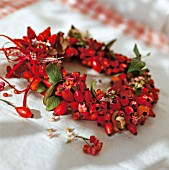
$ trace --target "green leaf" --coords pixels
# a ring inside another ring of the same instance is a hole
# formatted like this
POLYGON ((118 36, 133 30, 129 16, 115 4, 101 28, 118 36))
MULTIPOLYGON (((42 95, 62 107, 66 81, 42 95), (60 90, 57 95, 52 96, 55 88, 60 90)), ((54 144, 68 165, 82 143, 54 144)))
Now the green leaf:
POLYGON ((49 82, 52 83, 58 83, 61 79, 62 81, 62 75, 58 68, 55 64, 50 63, 50 65, 49 63, 46 67, 46 71, 49 77, 49 82))
POLYGON ((112 40, 106 44, 106 49, 110 50, 110 49, 112 46, 117 40, 118 39, 114 39, 112 40))
POLYGON ((128 73, 136 71, 139 71, 139 73, 144 66, 145 66, 145 62, 138 60, 140 59, 134 58, 133 58, 127 72, 128 73))
POLYGON ((55 85, 57 84, 52 84, 48 90, 46 91, 43 101, 44 104, 46 105, 47 100, 52 94, 55 88, 55 85))
POLYGON ((136 44, 135 45, 133 50, 136 56, 136 59, 141 60, 141 55, 136 44))
POLYGON ((38 85, 36 90, 38 93, 43 92, 47 90, 47 88, 44 84, 43 82, 40 82, 38 85))
POLYGON ((46 110, 49 111, 53 110, 55 107, 59 105, 62 100, 62 98, 54 95, 50 97, 49 97, 46 102, 46 110))
POLYGON ((146 54, 146 56, 150 56, 151 54, 151 52, 150 52, 146 54))
POLYGON ((96 83, 96 81, 92 81, 94 82, 91 82, 91 91, 94 97, 96 97, 96 95, 94 87, 96 83))

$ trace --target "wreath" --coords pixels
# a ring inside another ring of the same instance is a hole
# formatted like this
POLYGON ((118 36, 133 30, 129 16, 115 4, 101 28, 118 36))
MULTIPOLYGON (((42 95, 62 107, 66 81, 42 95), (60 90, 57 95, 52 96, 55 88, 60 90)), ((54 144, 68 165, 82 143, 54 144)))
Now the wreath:
MULTIPOLYGON (((6 82, 13 89, 15 94, 24 93, 23 103, 22 107, 18 107, 6 100, 0 99, 1 100, 14 107, 17 113, 24 118, 32 118, 33 114, 26 104, 26 102, 29 90, 35 91, 43 95, 43 103, 46 107, 46 111, 53 111, 54 116, 60 116, 66 114, 72 114, 72 116, 75 121, 82 120, 88 120, 95 121, 98 126, 104 127, 106 134, 110 136, 115 133, 120 133, 124 130, 129 130, 132 134, 137 135, 137 126, 144 124, 148 117, 155 117, 153 110, 152 110, 158 99, 159 90, 155 87, 154 82, 149 73, 149 69, 145 68, 146 63, 141 60, 142 56, 139 51, 137 45, 134 46, 135 57, 131 59, 121 54, 114 52, 111 48, 116 40, 113 40, 106 44, 102 42, 99 42, 90 37, 88 33, 82 33, 76 28, 73 25, 66 36, 61 31, 56 34, 51 34, 50 26, 38 35, 29 27, 27 29, 27 35, 20 39, 13 39, 4 35, 2 35, 15 45, 11 47, 7 47, 3 46, 0 50, 3 51, 8 61, 15 63, 13 67, 7 66, 6 70, 7 70, 6 78, 1 77, 0 78, 4 81, 0 83, 0 90, 2 91, 6 82), (71 63, 74 60, 79 60, 81 64, 94 69, 96 72, 108 75, 112 75, 109 88, 104 90, 99 89, 95 89, 96 82, 91 82, 91 86, 87 88, 86 79, 87 75, 76 72, 68 73, 66 69, 61 63, 66 60, 71 63), (6 80, 8 78, 24 78, 28 80, 28 84, 26 88, 22 90, 18 90, 6 80)), ((84 152, 95 155, 102 149, 102 144, 95 136, 91 136, 90 141, 92 146, 88 144, 83 147, 84 152)), ((82 138, 85 141, 90 140, 77 135, 70 129, 67 129, 70 136, 82 138)), ((3 97, 7 97, 8 93, 3 93, 3 97)))

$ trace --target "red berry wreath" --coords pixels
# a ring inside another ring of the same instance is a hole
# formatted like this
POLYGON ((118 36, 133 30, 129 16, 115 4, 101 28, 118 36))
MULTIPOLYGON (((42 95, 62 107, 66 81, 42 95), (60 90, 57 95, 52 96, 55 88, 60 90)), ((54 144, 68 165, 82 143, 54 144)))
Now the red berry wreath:
MULTIPOLYGON (((96 121, 98 126, 103 126, 107 134, 110 136, 114 133, 118 133, 127 128, 132 134, 137 135, 137 125, 139 124, 143 125, 148 117, 156 117, 152 109, 158 98, 158 94, 159 90, 154 86, 154 82, 147 68, 145 68, 145 62, 141 61, 141 56, 136 45, 135 44, 134 51, 136 57, 131 59, 121 54, 116 53, 110 49, 115 40, 114 40, 107 44, 102 43, 95 40, 87 35, 84 35, 73 26, 65 37, 62 31, 52 35, 49 27, 37 36, 29 26, 27 30, 27 36, 25 36, 21 39, 12 39, 4 35, 0 35, 14 43, 15 47, 4 47, 1 49, 4 53, 8 60, 16 63, 13 67, 7 66, 7 73, 6 78, 24 78, 28 80, 28 86, 22 91, 18 90, 2 77, 0 78, 11 86, 16 94, 24 92, 23 107, 16 107, 14 106, 19 115, 26 118, 32 117, 33 115, 26 104, 27 95, 29 90, 36 91, 44 96, 43 101, 47 111, 54 111, 54 115, 60 116, 65 114, 68 112, 72 115, 74 120, 87 120, 96 121), (80 60, 82 64, 92 68, 100 73, 104 73, 108 75, 113 75, 110 88, 104 91, 103 90, 94 88, 95 82, 92 82, 90 88, 87 87, 86 82, 87 75, 82 75, 78 72, 68 73, 62 65, 61 61, 67 59, 71 62, 74 58, 80 60)), ((3 89, 4 84, 1 82, 2 89, 3 89)))

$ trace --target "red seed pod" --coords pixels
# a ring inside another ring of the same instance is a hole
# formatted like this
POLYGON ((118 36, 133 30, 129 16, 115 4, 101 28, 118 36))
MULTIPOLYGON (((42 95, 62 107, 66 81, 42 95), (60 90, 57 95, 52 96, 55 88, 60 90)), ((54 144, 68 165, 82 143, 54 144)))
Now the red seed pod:
POLYGON ((130 116, 134 115, 134 111, 132 107, 130 106, 126 106, 124 109, 124 110, 126 114, 126 115, 130 116))
POLYGON ((97 120, 98 117, 96 113, 92 113, 91 115, 90 113, 88 120, 94 121, 97 120))
POLYGON ((31 90, 35 91, 41 81, 41 78, 36 78, 33 82, 30 87, 31 90))
POLYGON ((86 83, 85 82, 81 82, 77 85, 79 85, 79 89, 83 94, 85 92, 86 88, 86 83))
POLYGON ((97 139, 95 136, 90 136, 90 143, 94 143, 97 139))
POLYGON ((86 49, 85 53, 87 57, 88 56, 91 57, 95 55, 95 50, 91 49, 86 49))
POLYGON ((117 117, 118 116, 124 117, 125 116, 125 112, 122 110, 118 111, 117 117))
POLYGON ((137 135, 137 128, 135 124, 130 123, 126 125, 128 126, 127 127, 130 132, 135 135, 137 135))
POLYGON ((107 76, 108 75, 111 75, 113 73, 113 69, 112 68, 108 68, 106 71, 107 76))
POLYGON ((97 147, 96 146, 92 146, 91 149, 91 155, 93 155, 93 156, 97 154, 97 150, 96 149, 97 147))
POLYGON ((111 71, 115 74, 120 72, 120 69, 116 67, 117 68, 115 68, 111 71))
POLYGON ((138 104, 136 101, 132 100, 130 103, 130 106, 135 110, 137 110, 138 104))
POLYGON ((25 107, 15 107, 15 109, 20 116, 26 118, 32 118, 33 116, 33 115, 29 108, 25 107))
POLYGON ((45 39, 49 39, 48 38, 51 34, 51 30, 50 29, 52 28, 49 27, 47 28, 42 32, 40 33, 45 39))
POLYGON ((109 123, 105 123, 104 127, 106 132, 108 135, 109 136, 111 136, 113 133, 113 126, 111 122, 107 122, 109 123))
POLYGON ((98 116, 97 121, 97 125, 100 126, 104 126, 105 123, 104 116, 98 116))
POLYGON ((54 110, 54 114, 57 116, 60 116, 66 113, 68 109, 68 102, 64 100, 57 106, 56 107, 54 110))
POLYGON ((77 111, 78 109, 79 102, 71 102, 70 105, 73 111, 77 111))
POLYGON ((72 47, 68 47, 65 52, 65 54, 67 58, 71 58, 74 54, 74 51, 72 47))
POLYGON ((85 74, 81 75, 83 76, 78 77, 77 81, 80 82, 81 81, 85 82, 86 80, 87 75, 85 74))
POLYGON ((86 144, 85 144, 83 148, 83 151, 86 153, 88 153, 88 148, 90 148, 90 146, 86 144))
POLYGON ((124 116, 126 124, 132 123, 132 121, 131 116, 127 115, 124 116))
POLYGON ((144 125, 147 118, 148 117, 143 117, 138 120, 138 121, 140 125, 144 125))
POLYGON ((56 42, 57 36, 58 35, 54 34, 48 38, 47 41, 49 41, 52 47, 53 46, 54 46, 56 42))
POLYGON ((115 68, 119 66, 119 64, 118 60, 113 60, 115 61, 111 61, 110 63, 113 68, 115 68))
POLYGON ((27 79, 33 77, 32 73, 29 71, 24 71, 23 76, 26 80, 27 79))
POLYGON ((119 69, 122 73, 127 67, 127 65, 123 63, 121 65, 120 63, 119 69))
POLYGON ((34 31, 31 27, 27 27, 27 35, 29 39, 32 39, 36 38, 36 35, 34 31))
POLYGON ((89 89, 87 90, 86 90, 84 94, 84 98, 86 102, 91 102, 93 97, 92 93, 89 89))
POLYGON ((52 85, 51 84, 48 80, 43 80, 43 82, 48 88, 52 85))
POLYGON ((129 104, 129 100, 124 94, 123 96, 121 92, 120 94, 121 98, 120 96, 120 102, 122 106, 127 106, 129 104))
POLYGON ((77 41, 77 39, 73 37, 69 38, 69 41, 71 45, 75 44, 77 41))
POLYGON ((84 101, 84 97, 81 91, 79 90, 75 90, 74 95, 74 99, 78 102, 82 103, 84 101))
POLYGON ((71 89, 64 89, 61 93, 62 98, 66 101, 71 102, 75 101, 74 100, 73 93, 69 90, 71 89))
POLYGON ((147 116, 154 117, 156 116, 152 109, 149 109, 149 115, 147 116))
POLYGON ((139 107, 138 105, 137 112, 139 116, 142 116, 147 117, 149 114, 149 108, 147 106, 141 105, 139 107))
POLYGON ((110 62, 107 58, 103 58, 102 63, 102 65, 106 67, 110 67, 110 62))
POLYGON ((111 115, 107 113, 107 114, 104 115, 104 118, 105 122, 109 122, 111 119, 111 115))
POLYGON ((79 112, 75 112, 73 115, 73 118, 75 121, 80 119, 80 113, 79 112))
POLYGON ((82 112, 80 113, 81 115, 81 119, 84 120, 88 120, 89 118, 89 112, 82 112))
POLYGON ((4 98, 5 97, 8 97, 9 95, 9 94, 5 92, 6 93, 3 93, 4 98))
POLYGON ((100 102, 100 107, 104 109, 107 109, 107 103, 103 101, 100 102))
POLYGON ((95 70, 100 73, 101 71, 101 66, 98 60, 97 59, 93 59, 92 64, 92 68, 95 70))
POLYGON ((120 110, 121 109, 121 105, 118 99, 118 97, 117 97, 115 98, 114 98, 110 104, 110 108, 115 111, 116 110, 120 110))
POLYGON ((115 54, 115 55, 117 59, 120 63, 124 63, 127 59, 127 57, 125 56, 123 56, 119 54, 115 54))

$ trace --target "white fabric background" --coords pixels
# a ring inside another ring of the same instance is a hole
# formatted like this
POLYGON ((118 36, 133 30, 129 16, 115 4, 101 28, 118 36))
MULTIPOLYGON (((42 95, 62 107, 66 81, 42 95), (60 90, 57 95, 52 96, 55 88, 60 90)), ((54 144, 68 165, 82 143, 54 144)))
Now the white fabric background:
MULTIPOLYGON (((155 107, 156 118, 150 118, 143 127, 139 126, 138 131, 138 135, 134 136, 127 132, 107 138, 104 128, 97 127, 95 122, 81 121, 76 122, 72 120, 71 116, 63 116, 61 120, 57 123, 48 121, 51 117, 52 113, 48 113, 42 103, 42 96, 31 92, 28 98, 28 105, 34 113, 42 115, 41 118, 27 120, 16 115, 15 110, 0 101, 0 170, 53 170, 96 170, 100 170, 104 169, 109 170, 115 169, 119 170, 124 169, 143 170, 165 170, 169 169, 169 115, 168 106, 169 92, 168 88, 169 82, 169 56, 160 52, 155 49, 147 47, 140 42, 122 35, 120 30, 105 26, 96 21, 92 20, 88 16, 84 16, 57 1, 53 2, 49 1, 40 1, 40 2, 19 11, 0 20, 0 33, 16 38, 26 34, 26 27, 30 26, 38 32, 51 25, 53 33, 61 30, 66 33, 72 24, 83 30, 89 30, 92 36, 102 41, 106 42, 114 38, 118 38, 117 42, 114 46, 115 51, 125 54, 132 57, 133 56, 132 49, 136 42, 144 55, 151 50, 151 57, 145 57, 144 60, 150 69, 157 86, 161 89, 159 102, 155 107), (75 128, 78 133, 87 137, 93 134, 99 138, 104 144, 102 151, 98 156, 94 157, 82 153, 83 142, 77 141, 66 145, 66 136, 65 129, 68 127, 75 128), (49 139, 47 135, 46 128, 56 128, 58 133, 61 133, 60 137, 49 139)), ((88 79, 89 84, 94 79, 102 79, 104 83, 97 86, 99 87, 107 86, 108 79, 103 75, 99 75, 93 71, 83 67, 76 63, 66 64, 68 70, 80 71, 89 74, 88 79)), ((3 54, 0 54, 0 75, 5 76, 5 67, 7 63, 3 54)), ((19 106, 22 101, 22 95, 13 95, 7 99, 19 106)), ((23 88, 26 83, 24 80, 10 79, 10 81, 16 84, 19 88, 23 88)), ((7 41, 2 38, 0 40, 1 45, 7 41)), ((8 93, 12 94, 12 89, 5 89, 8 93)), ((3 96, 1 91, 0 97, 3 96)))

